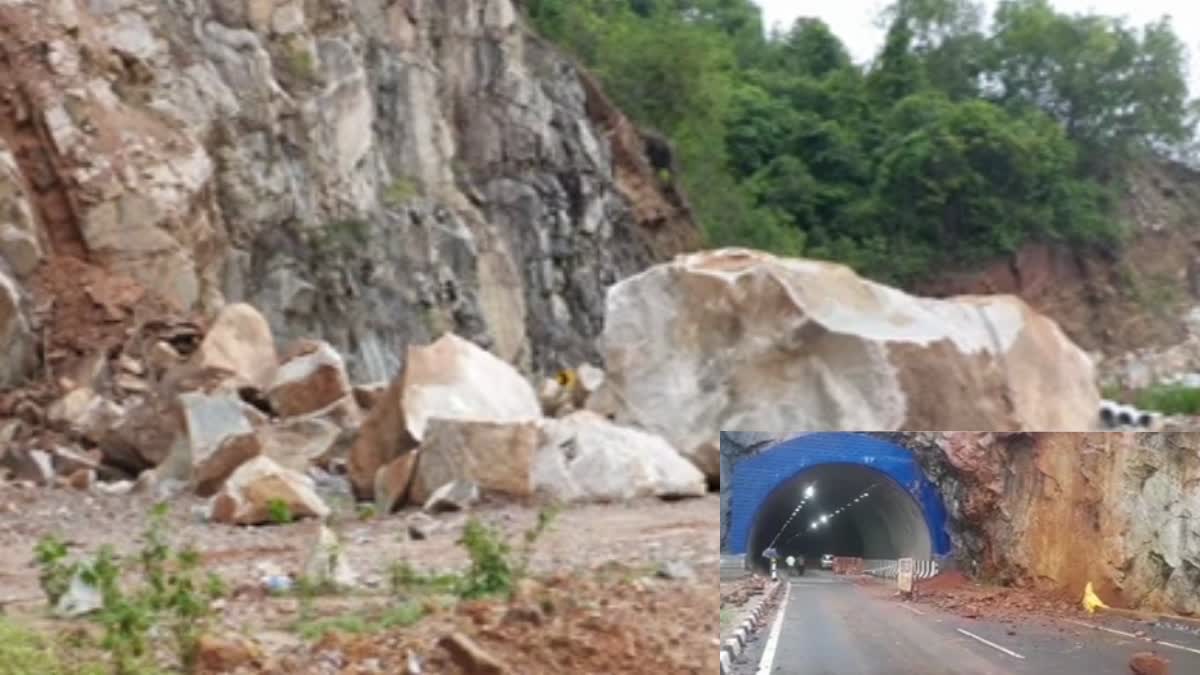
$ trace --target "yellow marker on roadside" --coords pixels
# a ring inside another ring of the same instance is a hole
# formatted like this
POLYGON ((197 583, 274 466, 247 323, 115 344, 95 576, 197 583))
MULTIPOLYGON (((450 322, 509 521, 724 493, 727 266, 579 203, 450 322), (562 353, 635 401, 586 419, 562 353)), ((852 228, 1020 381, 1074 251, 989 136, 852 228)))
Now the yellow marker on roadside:
POLYGON ((1094 591, 1092 583, 1087 582, 1082 600, 1082 604, 1085 610, 1090 614, 1094 613, 1098 609, 1108 609, 1109 607, 1098 597, 1094 591))

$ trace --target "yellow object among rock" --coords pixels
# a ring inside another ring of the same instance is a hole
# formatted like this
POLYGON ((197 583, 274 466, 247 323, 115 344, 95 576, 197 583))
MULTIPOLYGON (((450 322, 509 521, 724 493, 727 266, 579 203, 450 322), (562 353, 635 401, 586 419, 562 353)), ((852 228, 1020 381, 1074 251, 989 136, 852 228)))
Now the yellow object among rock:
POLYGON ((1089 614, 1093 613, 1098 609, 1108 609, 1108 606, 1098 597, 1094 591, 1092 583, 1088 582, 1086 586, 1082 600, 1082 604, 1084 608, 1089 614))
POLYGON ((565 390, 569 390, 573 389, 577 381, 577 376, 574 370, 567 369, 560 371, 557 375, 557 380, 559 385, 565 390))

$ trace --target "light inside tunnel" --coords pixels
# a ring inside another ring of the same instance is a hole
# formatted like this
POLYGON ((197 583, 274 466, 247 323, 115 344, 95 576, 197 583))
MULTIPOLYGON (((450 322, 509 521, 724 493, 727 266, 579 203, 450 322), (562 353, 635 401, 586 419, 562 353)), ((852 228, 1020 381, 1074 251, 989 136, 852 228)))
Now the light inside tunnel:
POLYGON ((920 505, 910 494, 883 472, 858 464, 828 463, 810 467, 781 484, 765 498, 750 528, 747 550, 752 563, 761 568, 770 565, 761 553, 773 543, 781 558, 791 555, 811 559, 827 554, 875 559, 893 559, 905 557, 929 560, 934 554, 931 535, 920 505), (813 498, 805 499, 806 485, 819 486, 813 498))

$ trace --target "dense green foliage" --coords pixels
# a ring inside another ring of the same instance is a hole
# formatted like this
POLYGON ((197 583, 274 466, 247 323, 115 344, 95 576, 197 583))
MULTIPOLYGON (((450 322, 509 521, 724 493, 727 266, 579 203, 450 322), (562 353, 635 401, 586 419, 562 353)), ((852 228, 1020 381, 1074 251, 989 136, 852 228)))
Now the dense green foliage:
POLYGON ((1123 232, 1113 207, 1124 167, 1146 152, 1180 146, 1192 139, 1182 46, 1166 19, 1139 29, 1105 16, 1060 14, 1045 0, 1003 0, 986 31, 982 9, 970 0, 896 0, 879 18, 887 30, 883 46, 870 65, 856 65, 840 40, 822 21, 802 17, 788 31, 765 36, 759 10, 751 0, 526 0, 526 11, 541 33, 567 48, 597 73, 616 102, 637 121, 669 136, 677 149, 684 184, 711 245, 742 245, 847 262, 875 277, 904 282, 949 265, 959 266, 1013 250, 1029 240, 1057 240, 1081 245, 1115 243, 1123 232))

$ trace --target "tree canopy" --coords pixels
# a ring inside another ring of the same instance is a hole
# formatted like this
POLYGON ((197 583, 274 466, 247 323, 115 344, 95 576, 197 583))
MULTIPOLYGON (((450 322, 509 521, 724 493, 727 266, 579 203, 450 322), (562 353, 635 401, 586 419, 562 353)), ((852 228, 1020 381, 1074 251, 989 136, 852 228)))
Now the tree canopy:
POLYGON ((1085 245, 1118 241, 1122 233, 1114 199, 1129 163, 1148 154, 1193 146, 1193 122, 1185 77, 1186 51, 1166 18, 1139 28, 1107 16, 1059 13, 1047 0, 1002 0, 986 30, 982 6, 971 0, 896 0, 878 17, 887 34, 879 53, 869 63, 855 64, 842 41, 819 18, 801 17, 787 30, 765 34, 759 8, 750 0, 527 0, 524 7, 536 29, 574 54, 599 75, 613 99, 638 122, 666 134, 678 148, 683 181, 710 244, 752 246, 786 254, 828 258, 846 262, 875 277, 904 283, 948 266, 964 266, 1039 239, 1085 245))

